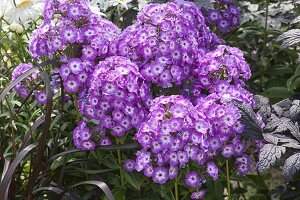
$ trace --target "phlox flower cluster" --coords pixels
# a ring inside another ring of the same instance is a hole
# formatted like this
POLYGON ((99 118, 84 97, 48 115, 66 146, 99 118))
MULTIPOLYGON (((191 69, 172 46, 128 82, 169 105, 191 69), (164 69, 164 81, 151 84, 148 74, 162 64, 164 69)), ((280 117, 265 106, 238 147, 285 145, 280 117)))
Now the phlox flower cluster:
MULTIPOLYGON (((45 4, 44 13, 43 11, 44 22, 39 28, 34 31, 30 39, 29 46, 29 50, 33 58, 38 59, 46 58, 51 59, 56 58, 62 63, 60 67, 51 70, 51 75, 54 91, 59 84, 60 79, 62 80, 65 90, 71 93, 78 92, 85 89, 89 84, 87 80, 92 73, 97 62, 105 58, 109 55, 109 47, 112 41, 119 33, 119 29, 112 23, 106 19, 102 18, 91 11, 88 4, 84 1, 75 0, 71 2, 62 0, 48 0, 45 4)), ((23 84, 16 87, 17 92, 25 99, 29 94, 28 88, 23 84)), ((45 91, 34 91, 36 98, 40 104, 45 104, 45 91)), ((33 66, 24 64, 15 69, 15 74, 20 74, 29 69, 28 66, 33 66)))
POLYGON ((229 32, 231 28, 237 28, 240 22, 240 12, 236 5, 231 1, 233 0, 217 0, 215 1, 214 2, 214 9, 209 9, 207 10, 203 9, 204 14, 205 12, 206 21, 210 24, 212 24, 216 26, 218 30, 222 33, 227 32, 229 32))
MULTIPOLYGON (((144 175, 152 178, 155 183, 164 184, 167 180, 177 178, 178 168, 184 168, 190 160, 194 160, 196 162, 200 161, 198 155, 203 155, 207 150, 206 138, 210 127, 205 118, 205 116, 196 109, 189 100, 177 95, 171 96, 161 96, 154 99, 147 120, 142 124, 135 137, 135 139, 139 142, 143 149, 136 153, 135 171, 143 171, 144 175)), ((200 178, 197 184, 200 184, 200 178)))
POLYGON ((124 136, 129 131, 133 129, 137 129, 144 120, 145 116, 147 113, 147 108, 151 102, 152 97, 150 93, 150 89, 149 84, 145 83, 138 71, 138 67, 127 58, 117 56, 113 56, 99 62, 94 71, 91 78, 90 87, 83 91, 79 95, 79 111, 83 114, 90 120, 99 121, 101 126, 105 129, 109 130, 112 136, 119 137, 124 136))
MULTIPOLYGON (((20 97, 24 98, 24 99, 29 97, 30 96, 32 92, 35 94, 35 99, 37 100, 38 104, 42 105, 46 104, 46 99, 47 101, 45 90, 39 89, 37 89, 33 91, 34 87, 36 87, 38 88, 39 81, 41 81, 38 73, 32 73, 32 74, 24 79, 15 86, 14 89, 20 97)), ((12 81, 16 80, 19 76, 26 72, 34 67, 33 64, 29 63, 30 64, 21 64, 19 65, 13 70, 12 75, 12 81)))
MULTIPOLYGON (((245 153, 247 148, 246 143, 242 140, 241 135, 244 130, 244 125, 240 121, 241 115, 238 108, 230 101, 224 101, 223 94, 212 93, 206 96, 203 96, 196 106, 196 109, 199 110, 205 114, 207 122, 210 124, 211 129, 206 139, 208 144, 208 150, 201 163, 204 163, 214 158, 223 157, 227 159, 232 158, 236 158, 236 162, 239 174, 246 174, 250 169, 250 161, 249 157, 245 153), (244 170, 240 170, 241 167, 244 170)), ((215 179, 217 179, 217 173, 210 174, 208 169, 207 173, 211 175, 215 179)))
POLYGON ((210 93, 217 93, 222 96, 223 101, 229 101, 236 100, 244 103, 249 106, 253 106, 253 95, 242 87, 246 86, 245 85, 245 81, 249 79, 251 75, 251 71, 243 56, 243 53, 237 48, 231 47, 224 45, 219 45, 216 49, 203 55, 199 55, 198 64, 195 70, 196 81, 194 82, 193 89, 193 95, 197 98, 195 99, 201 98, 203 91, 207 91, 210 93))
POLYGON ((84 59, 93 60, 98 56, 102 57, 107 55, 109 46, 112 39, 119 33, 119 29, 111 22, 95 14, 89 9, 88 5, 84 3, 86 1, 75 1, 72 3, 66 2, 60 2, 57 0, 52 0, 53 2, 46 4, 44 12, 44 24, 36 30, 33 34, 30 41, 30 47, 29 47, 31 55, 35 58, 39 58, 43 56, 51 57, 64 51, 65 55, 67 50, 74 51, 67 57, 78 57, 80 56, 84 59))
POLYGON ((151 4, 145 7, 138 15, 136 23, 123 31, 116 42, 111 53, 128 57, 137 64, 143 77, 148 81, 164 88, 168 88, 174 85, 180 85, 184 80, 190 76, 197 56, 197 51, 206 51, 208 46, 218 38, 210 32, 200 11, 194 4, 193 8, 189 3, 171 3, 162 4, 151 4))
POLYGON ((82 90, 88 85, 87 81, 90 75, 94 71, 95 62, 106 58, 109 54, 109 47, 112 41, 119 32, 119 29, 111 22, 93 13, 85 2, 86 1, 74 1, 71 3, 64 1, 53 0, 51 1, 47 1, 44 11, 44 24, 34 32, 31 38, 29 47, 31 55, 35 58, 38 59, 45 56, 49 58, 58 57, 62 63, 58 72, 63 82, 64 87, 67 92, 78 92, 82 90))
MULTIPOLYGON (((44 14, 44 24, 34 32, 30 41, 30 53, 35 59, 54 58, 60 61, 60 66, 51 70, 52 85, 56 89, 61 79, 65 90, 78 98, 78 110, 83 116, 73 132, 73 139, 76 147, 83 150, 93 150, 98 145, 111 145, 114 138, 131 137, 139 143, 141 148, 136 153, 134 159, 129 159, 124 162, 124 168, 128 171, 141 172, 159 185, 179 177, 183 173, 186 186, 195 189, 190 199, 202 199, 206 192, 201 189, 207 178, 218 179, 220 169, 216 158, 234 160, 238 172, 244 175, 250 170, 250 158, 245 151, 249 148, 241 137, 245 127, 241 122, 241 114, 233 102, 238 101, 253 107, 253 95, 245 89, 245 81, 251 77, 251 71, 239 49, 221 44, 221 40, 207 27, 206 22, 218 24, 218 28, 223 32, 228 31, 230 26, 235 26, 234 18, 238 18, 238 9, 228 0, 220 0, 218 9, 227 8, 214 18, 214 10, 207 11, 206 19, 194 3, 181 0, 163 4, 150 4, 138 13, 136 22, 121 32, 115 25, 92 12, 88 6, 87 0, 48 0, 45 5, 44 14), (169 89, 175 85, 180 90, 188 85, 191 91, 187 96, 178 95, 162 96, 156 89, 169 89), (230 25, 225 25, 224 20, 230 25)), ((14 89, 24 98, 28 97, 30 91, 26 82, 33 81, 38 78, 34 75, 24 80, 14 89)), ((33 66, 24 64, 16 68, 12 80, 33 66)), ((36 90, 35 95, 40 104, 44 104, 41 97, 46 96, 44 92, 36 90)))
POLYGON ((105 129, 100 125, 93 125, 95 124, 89 125, 87 120, 81 120, 73 131, 73 140, 76 147, 77 148, 83 150, 94 150, 97 144, 102 145, 108 145, 112 144, 111 140, 110 139, 105 133, 105 129), (91 125, 94 128, 90 128, 91 125))
POLYGON ((243 125, 239 120, 241 116, 238 109, 231 103, 221 103, 221 97, 216 94, 211 94, 202 99, 196 107, 191 102, 185 98, 179 95, 167 96, 161 96, 154 99, 147 119, 141 126, 135 136, 135 138, 143 148, 136 153, 136 160, 129 160, 124 165, 125 169, 130 170, 143 171, 144 175, 151 178, 155 183, 162 184, 177 177, 179 172, 185 168, 193 162, 199 166, 197 171, 192 171, 186 172, 185 178, 185 182, 187 186, 195 188, 199 187, 205 178, 202 174, 206 174, 214 179, 218 179, 218 167, 213 161, 215 157, 235 158, 239 173, 245 174, 249 171, 250 165, 249 157, 245 154, 246 146, 240 136, 244 129, 243 125), (206 165, 206 172, 200 171, 201 166, 206 165))

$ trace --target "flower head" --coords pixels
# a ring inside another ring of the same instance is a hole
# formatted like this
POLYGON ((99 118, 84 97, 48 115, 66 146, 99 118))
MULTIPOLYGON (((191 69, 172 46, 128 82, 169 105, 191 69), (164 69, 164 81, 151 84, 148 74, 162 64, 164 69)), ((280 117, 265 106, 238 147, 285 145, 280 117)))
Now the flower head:
POLYGON ((210 32, 200 11, 194 3, 178 0, 173 3, 159 4, 151 4, 147 6, 139 12, 137 22, 123 31, 116 42, 116 50, 114 53, 117 55, 127 56, 137 64, 142 75, 146 80, 164 88, 168 88, 174 85, 181 85, 184 80, 190 77, 196 58, 197 53, 200 48, 209 49, 220 41, 213 40, 217 37, 210 32))
POLYGON ((193 171, 188 173, 185 176, 185 182, 187 186, 196 188, 197 187, 199 186, 200 182, 200 178, 198 174, 196 173, 198 172, 193 171))
POLYGON ((218 179, 218 167, 214 164, 216 163, 210 162, 208 163, 207 164, 207 170, 206 170, 208 175, 212 177, 214 180, 218 179))
MULTIPOLYGON (((89 87, 81 92, 79 95, 79 110, 87 117, 91 120, 102 121, 101 125, 106 129, 110 130, 112 135, 117 137, 124 136, 129 130, 139 128, 145 116, 146 110, 146 106, 142 101, 151 98, 150 89, 148 85, 144 82, 139 73, 136 65, 132 63, 128 59, 123 57, 113 56, 102 61, 96 66, 91 79, 89 83, 89 87)), ((69 68, 73 68, 73 72, 80 73, 80 68, 81 62, 77 59, 71 61, 69 68)))

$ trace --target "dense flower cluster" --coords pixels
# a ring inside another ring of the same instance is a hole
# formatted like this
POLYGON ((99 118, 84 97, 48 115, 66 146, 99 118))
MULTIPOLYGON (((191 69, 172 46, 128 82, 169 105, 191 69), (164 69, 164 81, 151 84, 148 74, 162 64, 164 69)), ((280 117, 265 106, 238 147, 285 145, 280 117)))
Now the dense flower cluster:
POLYGON ((67 92, 78 92, 86 87, 88 78, 94 69, 95 62, 105 58, 109 55, 109 47, 112 41, 119 32, 119 29, 111 22, 93 13, 85 2, 86 1, 75 1, 71 3, 65 1, 61 2, 57 0, 50 1, 47 1, 44 11, 44 24, 33 33, 30 42, 30 52, 33 57, 38 59, 44 56, 50 58, 58 56, 63 63, 60 68, 59 73, 67 92))
MULTIPOLYGON (((40 105, 42 105, 46 104, 46 99, 47 101, 45 90, 37 90, 33 91, 34 87, 34 86, 38 88, 38 81, 40 81, 40 79, 38 73, 33 73, 29 76, 28 76, 20 82, 14 87, 14 89, 20 97, 24 98, 24 99, 29 97, 31 93, 34 92, 35 96, 35 98, 40 105)), ((19 65, 13 70, 12 75, 12 81, 16 80, 19 76, 26 72, 34 67, 31 63, 27 64, 21 64, 19 65)))
POLYGON ((196 59, 198 51, 207 51, 207 47, 215 40, 219 41, 215 35, 210 32, 200 11, 196 6, 188 6, 188 3, 168 3, 164 4, 152 4, 146 7, 139 13, 135 24, 125 29, 119 37, 111 53, 128 57, 138 65, 141 73, 146 80, 165 88, 171 87, 173 84, 180 85, 184 79, 189 77, 196 59))
MULTIPOLYGON (((223 45, 218 37, 210 31, 206 24, 207 19, 211 23, 217 23, 220 31, 224 32, 237 23, 239 11, 229 0, 218 1, 225 5, 226 11, 209 10, 206 20, 194 3, 181 0, 176 0, 172 3, 147 5, 138 15, 135 23, 120 33, 117 27, 106 19, 101 18, 90 10, 86 0, 47 0, 44 12, 44 24, 35 31, 30 41, 30 52, 35 59, 48 58, 57 58, 62 64, 57 68, 51 69, 51 84, 54 90, 58 88, 61 79, 67 94, 78 98, 78 109, 83 117, 73 132, 73 139, 76 147, 83 150, 93 150, 98 145, 111 145, 114 138, 132 136, 141 146, 134 159, 127 159, 122 166, 128 171, 137 171, 152 179, 155 183, 163 184, 178 177, 178 173, 183 173, 186 186, 197 189, 191 194, 191 199, 202 199, 206 193, 201 188, 207 178, 218 179, 220 170, 215 158, 234 159, 239 174, 246 174, 250 167, 250 157, 245 153, 248 147, 241 137, 244 127, 241 121, 241 114, 233 102, 239 101, 253 107, 253 95, 245 89, 245 81, 249 79, 251 71, 239 49, 223 45), (191 91, 187 96, 176 95, 164 96, 156 90, 156 86, 168 88, 179 84, 181 89, 188 85, 191 91), (158 96, 153 101, 152 96, 158 96)), ((29 96, 27 81, 34 81, 38 76, 34 74, 15 87, 16 91, 24 98, 29 96)), ((13 80, 33 66, 24 64, 17 67, 13 75, 13 80)), ((40 105, 45 103, 46 92, 35 90, 35 95, 40 105)))
MULTIPOLYGON (((136 153, 136 162, 130 161, 131 170, 143 171, 144 175, 152 178, 155 183, 164 184, 167 180, 176 178, 180 168, 185 168, 191 160, 201 166, 207 164, 207 174, 214 179, 218 179, 218 168, 213 161, 214 158, 221 156, 225 158, 236 157, 239 172, 244 175, 249 171, 250 163, 248 157, 244 155, 246 148, 244 142, 240 139, 240 135, 243 131, 244 127, 239 120, 241 116, 238 109, 234 105, 229 102, 221 102, 221 96, 215 94, 211 94, 201 100, 195 108, 190 101, 181 96, 162 96, 154 99, 147 120, 142 124, 135 137, 138 142, 144 148, 136 153)), ((196 188, 200 186, 202 179, 197 172, 191 171, 186 174, 185 181, 187 186, 196 188)))
POLYGON ((73 132, 73 140, 76 147, 83 150, 94 150, 96 146, 96 144, 103 145, 108 145, 112 144, 112 143, 109 137, 105 135, 105 129, 100 125, 91 125, 93 126, 92 130, 88 125, 88 122, 85 120, 81 120, 76 127, 73 132))
POLYGON ((220 32, 227 32, 232 28, 237 28, 239 24, 240 20, 239 18, 240 16, 240 12, 236 5, 231 1, 233 0, 217 0, 215 1, 214 2, 214 9, 209 9, 207 10, 203 9, 204 12, 206 17, 206 21, 210 24, 214 24, 220 32))
POLYGON ((244 81, 249 79, 251 75, 251 71, 243 56, 243 54, 240 50, 236 48, 223 45, 219 45, 216 50, 203 54, 199 55, 198 64, 197 68, 195 70, 196 80, 194 84, 193 95, 198 98, 202 96, 201 90, 207 90, 211 93, 217 93, 223 96, 224 101, 238 100, 250 106, 253 106, 253 98, 251 93, 244 89, 245 83, 244 81))
POLYGON ((108 52, 108 48, 112 39, 118 34, 119 30, 113 23, 93 13, 89 8, 87 4, 84 4, 85 1, 75 1, 72 3, 65 2, 61 3, 57 0, 53 0, 53 2, 46 4, 44 12, 44 18, 45 20, 42 26, 35 31, 32 36, 30 42, 30 52, 35 59, 44 56, 52 57, 56 53, 60 53, 64 52, 68 57, 81 56, 85 59, 92 60, 97 56, 106 56, 108 52), (67 50, 72 51, 74 52, 67 52, 67 50))
MULTIPOLYGON (((228 101, 224 101, 223 94, 212 93, 212 94, 202 98, 197 105, 195 109, 200 110, 205 114, 207 122, 209 123, 211 128, 210 133, 207 137, 208 149, 207 154, 203 156, 202 161, 203 163, 211 159, 218 157, 222 157, 226 158, 237 157, 238 170, 242 164, 244 166, 243 171, 239 170, 240 174, 245 174, 249 171, 250 167, 250 162, 248 158, 243 162, 241 161, 245 156, 246 145, 242 139, 241 139, 240 135, 244 130, 244 125, 238 120, 242 117, 237 107, 233 105, 232 100, 228 101)), ((216 179, 217 177, 217 173, 212 173, 211 176, 216 179)), ((216 168, 215 166, 210 168, 216 168)))
POLYGON ((138 128, 143 121, 146 114, 146 107, 148 107, 147 103, 151 102, 150 86, 144 82, 138 71, 138 67, 127 58, 116 56, 112 56, 100 62, 96 67, 91 79, 90 87, 86 90, 81 92, 79 95, 79 109, 88 119, 100 121, 102 126, 106 129, 109 129, 112 135, 117 137, 124 136, 126 132, 127 132, 134 128, 138 128))
MULTIPOLYGON (((145 175, 152 178, 154 182, 161 184, 165 183, 169 179, 177 178, 178 168, 184 168, 190 160, 200 162, 198 155, 203 155, 207 150, 206 138, 210 127, 209 126, 204 117, 189 101, 181 96, 173 95, 175 96, 161 96, 153 100, 153 104, 150 109, 148 120, 143 123, 137 133, 135 138, 141 145, 144 148, 136 154, 135 170, 139 171, 143 171, 145 175)), ((200 185, 200 178, 195 185, 200 185)))

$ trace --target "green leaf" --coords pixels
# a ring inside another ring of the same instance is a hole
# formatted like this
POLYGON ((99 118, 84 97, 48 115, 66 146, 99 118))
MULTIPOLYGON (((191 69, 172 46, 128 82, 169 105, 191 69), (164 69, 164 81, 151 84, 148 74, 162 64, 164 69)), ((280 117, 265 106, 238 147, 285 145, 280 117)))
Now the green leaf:
POLYGON ((123 198, 126 194, 125 193, 125 189, 121 187, 119 188, 118 189, 115 193, 114 191, 114 196, 116 200, 118 200, 123 199, 123 198))
POLYGON ((262 95, 270 98, 287 98, 293 93, 286 88, 284 87, 272 87, 268 89, 263 92, 262 95))
POLYGON ((248 174, 250 175, 245 176, 254 182, 256 186, 257 189, 262 190, 268 190, 268 187, 265 182, 264 179, 267 176, 263 176, 248 174))
POLYGON ((224 189, 224 186, 220 180, 215 180, 217 181, 210 179, 209 180, 208 179, 206 183, 207 189, 207 193, 206 198, 207 200, 224 199, 223 193, 224 189))
POLYGON ((300 87, 300 75, 296 74, 298 75, 294 75, 287 80, 287 86, 289 90, 294 90, 300 87))
POLYGON ((249 200, 267 200, 266 196, 262 194, 255 194, 257 195, 253 195, 249 197, 249 200))
POLYGON ((294 73, 296 75, 300 75, 300 65, 298 64, 296 69, 294 73))
POLYGON ((291 74, 293 73, 292 69, 287 65, 285 65, 281 64, 283 65, 272 66, 272 70, 270 70, 266 71, 266 74, 276 75, 291 74))
POLYGON ((135 188, 140 191, 140 184, 141 184, 139 180, 138 181, 138 177, 137 174, 136 174, 129 172, 129 173, 122 170, 122 173, 125 178, 125 179, 129 184, 135 188))
MULTIPOLYGON (((57 169, 58 167, 62 166, 64 162, 64 158, 62 157, 57 158, 52 164, 51 163, 50 169, 53 171, 57 169)), ((65 162, 67 163, 72 162, 76 160, 75 158, 70 158, 65 162)))

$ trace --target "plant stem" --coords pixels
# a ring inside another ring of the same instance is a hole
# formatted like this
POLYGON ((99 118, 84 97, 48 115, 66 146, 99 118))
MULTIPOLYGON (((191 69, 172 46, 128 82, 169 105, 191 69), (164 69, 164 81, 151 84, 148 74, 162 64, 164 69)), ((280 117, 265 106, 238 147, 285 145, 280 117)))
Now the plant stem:
MULTIPOLYGON (((246 198, 244 194, 244 192, 241 193, 244 200, 246 200, 246 198)), ((240 190, 241 188, 239 181, 237 183, 240 190)), ((241 191, 242 191, 243 190, 241 190, 241 191)))
POLYGON ((175 182, 175 186, 174 184, 175 188, 175 200, 179 200, 179 196, 178 183, 178 177, 176 177, 175 182))
POLYGON ((74 95, 74 99, 76 114, 76 120, 78 124, 80 120, 80 116, 79 109, 78 100, 76 94, 74 95))
MULTIPOLYGON (((265 1, 266 5, 265 16, 264 33, 263 49, 262 51, 264 56, 266 54, 266 50, 268 35, 268 18, 269 10, 268 8, 269 4, 268 0, 265 1)), ((263 91, 264 83, 263 85, 264 77, 264 66, 262 63, 260 71, 260 80, 261 88, 263 91)))
MULTIPOLYGON (((119 149, 117 151, 118 158, 119 168, 121 183, 121 187, 125 187, 125 183, 122 171, 122 166, 121 153, 119 149)), ((126 196, 125 195, 121 198, 124 200, 126 200, 126 196)), ((119 140, 117 138, 117 144, 119 144, 119 140)), ((121 142, 120 142, 121 144, 123 143, 121 142)))
POLYGON ((229 163, 227 159, 226 162, 226 174, 227 186, 228 200, 231 200, 231 195, 230 186, 230 182, 229 167, 229 163))

